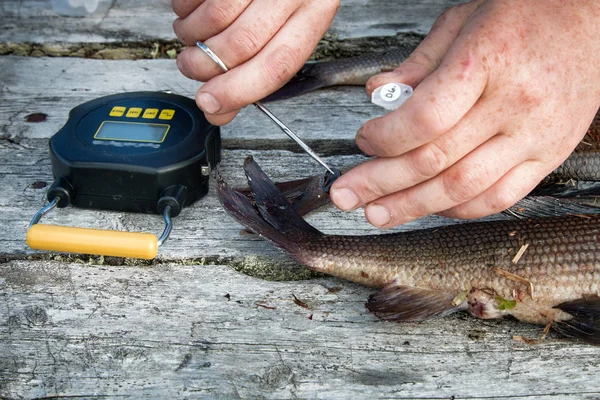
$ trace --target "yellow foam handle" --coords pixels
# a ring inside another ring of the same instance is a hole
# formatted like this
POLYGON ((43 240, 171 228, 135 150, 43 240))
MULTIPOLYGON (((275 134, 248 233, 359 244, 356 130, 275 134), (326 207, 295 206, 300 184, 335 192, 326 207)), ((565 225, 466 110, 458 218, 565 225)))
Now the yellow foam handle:
POLYGON ((146 259, 153 259, 158 253, 158 240, 155 235, 148 233, 127 232, 51 225, 37 224, 30 227, 27 232, 27 244, 33 249, 65 252, 146 259))

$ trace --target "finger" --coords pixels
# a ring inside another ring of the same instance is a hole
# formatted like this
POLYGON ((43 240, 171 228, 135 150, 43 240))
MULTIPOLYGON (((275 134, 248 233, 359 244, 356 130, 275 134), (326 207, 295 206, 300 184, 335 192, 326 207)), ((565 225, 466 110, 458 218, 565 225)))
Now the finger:
POLYGON ((180 18, 174 21, 173 28, 177 36, 185 45, 192 46, 198 40, 203 41, 217 34, 225 29, 233 23, 244 11, 253 0, 207 0, 203 2, 188 15, 184 18, 180 18))
POLYGON ((479 195, 467 202, 437 214, 452 218, 459 218, 463 219, 472 218, 478 218, 497 213, 505 210, 512 206, 532 191, 546 174, 542 169, 540 163, 532 160, 523 163, 515 167, 488 189, 479 195))
POLYGON ((481 101, 452 130, 433 141, 399 156, 390 158, 376 158, 359 165, 338 178, 331 188, 330 195, 334 204, 343 210, 349 210, 357 208, 376 199, 411 187, 434 177, 441 173, 473 150, 481 145, 498 132, 499 121, 490 116, 489 110, 493 108, 489 102, 481 101))
POLYGON ((294 13, 273 39, 253 58, 223 75, 216 76, 201 87, 197 101, 199 107, 209 114, 222 114, 237 110, 264 97, 280 87, 296 73, 308 58, 331 22, 335 14, 335 7, 329 7, 332 2, 322 1, 310 3, 310 7, 305 7, 294 13), (313 27, 311 33, 307 34, 312 23, 316 18, 324 22, 317 27, 313 27), (211 104, 203 94, 209 95, 216 101, 211 104))
POLYGON ((226 125, 228 123, 232 121, 239 112, 239 110, 236 110, 231 112, 223 114, 209 114, 205 113, 205 116, 208 121, 213 125, 220 126, 226 125))
POLYGON ((468 19, 482 3, 482 1, 475 1, 450 8, 440 15, 433 25, 428 34, 412 53, 396 70, 376 75, 370 78, 366 84, 366 88, 370 96, 374 89, 390 82, 400 82, 415 87, 428 75, 438 67, 442 59, 468 19))
POLYGON ((423 216, 447 210, 472 199, 484 192, 515 166, 521 164, 528 158, 530 150, 524 147, 520 147, 505 135, 498 134, 486 142, 443 173, 434 178, 414 187, 379 199, 367 205, 365 209, 366 218, 374 225, 381 227, 390 227, 405 223, 423 216))
POLYGON ((185 18, 190 14, 206 0, 172 0, 172 8, 175 14, 180 18, 185 18))
MULTIPOLYGON (((295 1, 261 0, 255 0, 233 24, 223 31, 203 42, 214 52, 218 55, 229 69, 233 69, 257 54, 277 33, 297 8, 295 1), (265 13, 265 9, 269 10, 269 13, 265 13)), ((183 51, 178 57, 178 66, 184 75, 195 80, 206 82, 222 72, 221 68, 200 49, 195 46, 183 51)))
POLYGON ((382 117, 367 121, 359 130, 356 137, 357 144, 366 154, 387 157, 397 156, 431 141, 449 130, 464 117, 481 96, 487 83, 487 70, 482 64, 476 61, 475 50, 470 51, 468 42, 461 44, 460 49, 450 50, 439 67, 419 84, 410 98, 398 109, 382 117))

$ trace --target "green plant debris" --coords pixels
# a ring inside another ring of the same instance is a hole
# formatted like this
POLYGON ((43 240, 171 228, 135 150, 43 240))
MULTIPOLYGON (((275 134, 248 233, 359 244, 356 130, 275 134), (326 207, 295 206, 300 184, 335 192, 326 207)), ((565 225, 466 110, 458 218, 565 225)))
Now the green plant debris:
POLYGON ((456 307, 463 303, 467 298, 468 296, 468 292, 466 291, 462 291, 456 295, 452 302, 452 305, 456 307))
POLYGON ((516 300, 508 300, 503 298, 499 296, 498 295, 495 299, 497 303, 497 306, 498 310, 510 310, 514 308, 516 306, 517 302, 516 300))

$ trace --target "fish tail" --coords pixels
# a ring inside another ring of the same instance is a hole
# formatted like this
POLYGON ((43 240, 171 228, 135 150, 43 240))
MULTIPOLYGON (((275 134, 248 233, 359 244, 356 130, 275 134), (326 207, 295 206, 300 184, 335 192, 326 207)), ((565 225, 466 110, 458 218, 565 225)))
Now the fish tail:
POLYGON ((594 345, 600 345, 600 297, 588 298, 580 299, 560 304, 555 307, 564 311, 571 315, 572 319, 555 323, 552 327, 564 336, 573 337, 594 345))
POLYGON ((263 103, 287 99, 293 97, 313 91, 330 85, 331 83, 327 80, 323 78, 320 72, 320 63, 308 63, 302 67, 298 73, 288 82, 282 87, 270 95, 261 100, 263 103))
POLYGON ((245 160, 244 166, 249 186, 249 194, 243 194, 229 187, 220 174, 218 174, 217 190, 219 199, 226 210, 232 217, 255 233, 263 237, 298 260, 304 245, 317 238, 324 235, 302 219, 291 204, 251 157, 245 160))

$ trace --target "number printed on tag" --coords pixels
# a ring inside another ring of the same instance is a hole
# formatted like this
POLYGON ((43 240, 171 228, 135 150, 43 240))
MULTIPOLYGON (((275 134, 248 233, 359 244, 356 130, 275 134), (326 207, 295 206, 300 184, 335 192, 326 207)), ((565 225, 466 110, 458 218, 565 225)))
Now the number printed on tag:
POLYGON ((371 99, 372 103, 380 106, 388 110, 394 110, 400 107, 413 93, 413 89, 408 85, 401 83, 392 82, 377 88, 372 92, 371 99))
POLYGON ((396 100, 400 97, 401 93, 401 89, 399 85, 395 83, 388 83, 381 88, 380 97, 381 95, 382 100, 389 102, 395 101, 396 100))

